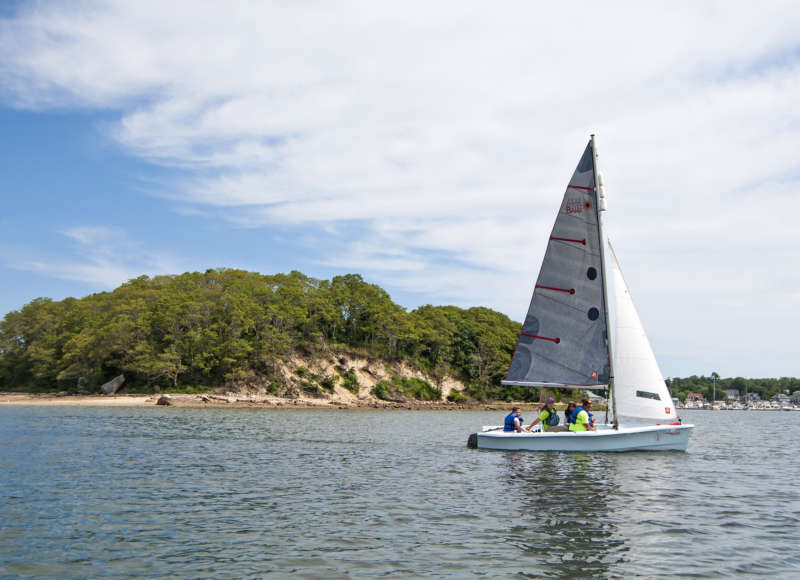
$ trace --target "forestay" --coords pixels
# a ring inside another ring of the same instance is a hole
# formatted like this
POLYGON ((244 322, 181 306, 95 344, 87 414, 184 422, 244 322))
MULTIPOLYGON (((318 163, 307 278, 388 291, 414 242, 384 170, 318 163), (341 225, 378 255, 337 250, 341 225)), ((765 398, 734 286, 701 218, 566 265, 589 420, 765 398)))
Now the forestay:
POLYGON ((678 419, 676 411, 642 324, 634 305, 613 249, 609 242, 610 256, 609 265, 612 275, 614 297, 615 331, 614 354, 614 396, 616 400, 617 420, 621 423, 670 423, 678 419))
POLYGON ((610 367, 607 343, 606 308, 604 299, 598 200, 596 189, 594 152, 590 140, 566 189, 548 244, 530 304, 506 379, 502 382, 507 385, 603 387, 608 381, 610 367))

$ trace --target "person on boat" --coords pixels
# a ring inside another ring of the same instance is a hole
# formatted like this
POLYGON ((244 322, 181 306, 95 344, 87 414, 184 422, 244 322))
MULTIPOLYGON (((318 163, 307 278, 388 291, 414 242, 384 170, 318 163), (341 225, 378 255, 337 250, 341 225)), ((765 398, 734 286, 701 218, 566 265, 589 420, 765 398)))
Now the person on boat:
POLYGON ((554 408, 555 404, 555 399, 552 397, 548 397, 545 402, 545 405, 541 409, 537 418, 529 425, 528 430, 530 430, 536 425, 540 423, 543 431, 555 431, 566 430, 563 426, 559 426, 558 423, 560 419, 557 410, 554 408))
POLYGON ((576 403, 573 401, 569 401, 565 410, 565 416, 567 427, 568 427, 575 422, 574 412, 576 408, 576 403))
POLYGON ((524 421, 521 415, 521 411, 520 407, 513 407, 511 412, 505 418, 503 432, 518 432, 529 431, 523 426, 524 421))
POLYGON ((575 432, 585 431, 587 430, 592 431, 596 430, 591 412, 592 403, 589 399, 585 398, 581 402, 581 406, 577 407, 573 413, 574 423, 570 424, 569 430, 575 432))

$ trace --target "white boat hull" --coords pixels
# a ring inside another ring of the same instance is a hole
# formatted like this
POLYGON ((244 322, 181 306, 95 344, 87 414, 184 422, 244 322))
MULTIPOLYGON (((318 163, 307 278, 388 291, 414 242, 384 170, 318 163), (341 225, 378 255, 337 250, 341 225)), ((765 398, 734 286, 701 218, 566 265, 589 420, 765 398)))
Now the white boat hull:
POLYGON ((548 432, 524 433, 510 433, 499 431, 477 432, 477 447, 481 449, 545 451, 580 451, 584 452, 650 450, 686 450, 693 425, 620 426, 616 429, 609 425, 600 425, 597 431, 546 433, 548 432))

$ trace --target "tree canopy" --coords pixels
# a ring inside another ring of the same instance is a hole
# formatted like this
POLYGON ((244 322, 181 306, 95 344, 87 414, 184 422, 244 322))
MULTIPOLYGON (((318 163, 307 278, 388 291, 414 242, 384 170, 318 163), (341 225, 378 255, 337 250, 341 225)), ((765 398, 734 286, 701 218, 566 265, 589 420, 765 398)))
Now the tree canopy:
POLYGON ((217 269, 171 276, 141 277, 131 280, 112 291, 58 301, 41 297, 6 315, 0 324, 0 388, 7 390, 88 392, 120 373, 126 374, 128 388, 147 390, 216 387, 234 381, 256 377, 276 379, 276 362, 296 351, 319 355, 334 348, 347 348, 392 360, 405 359, 434 377, 456 376, 469 385, 470 394, 478 398, 500 395, 499 381, 508 366, 520 325, 504 315, 486 308, 463 309, 452 306, 423 306, 410 312, 393 302, 386 291, 355 273, 320 281, 295 271, 288 274, 265 275, 234 269, 217 269))
MULTIPOLYGON (((213 269, 203 273, 134 278, 112 291, 58 301, 37 297, 19 310, 8 313, 0 323, 0 386, 1 390, 95 392, 101 384, 124 372, 127 389, 140 391, 206 389, 249 380, 276 381, 276 394, 281 392, 278 362, 299 351, 314 357, 344 349, 392 361, 405 360, 438 381, 450 374, 467 384, 465 394, 475 400, 539 400, 539 390, 522 387, 500 387, 520 331, 520 324, 491 309, 424 305, 410 312, 393 302, 386 291, 353 273, 322 281, 299 273, 267 275, 232 269, 213 269)), ((717 399, 725 398, 724 389, 746 390, 765 399, 781 392, 800 390, 799 378, 764 379, 722 378, 716 372, 709 376, 667 379, 672 395, 684 400, 688 392, 700 392, 710 399, 715 378, 717 399)), ((420 398, 431 398, 431 389, 399 378, 391 385, 381 385, 375 393, 398 391, 420 398)), ((354 379, 343 370, 343 384, 352 386, 354 379)))

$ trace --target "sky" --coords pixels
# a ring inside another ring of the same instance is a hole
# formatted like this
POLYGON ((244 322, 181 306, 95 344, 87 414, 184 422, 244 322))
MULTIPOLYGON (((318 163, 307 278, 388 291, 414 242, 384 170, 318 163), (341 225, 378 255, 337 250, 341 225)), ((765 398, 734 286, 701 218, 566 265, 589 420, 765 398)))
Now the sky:
POLYGON ((354 272, 386 289, 396 302, 410 309, 426 303, 490 307, 522 321, 561 197, 591 133, 596 133, 608 204, 606 226, 664 376, 710 375, 757 377, 800 376, 800 268, 800 195, 800 4, 792 2, 315 2, 138 1, 0 2, 0 316, 42 296, 60 299, 111 290, 130 278, 229 267, 269 274, 297 270, 319 279, 354 272))

